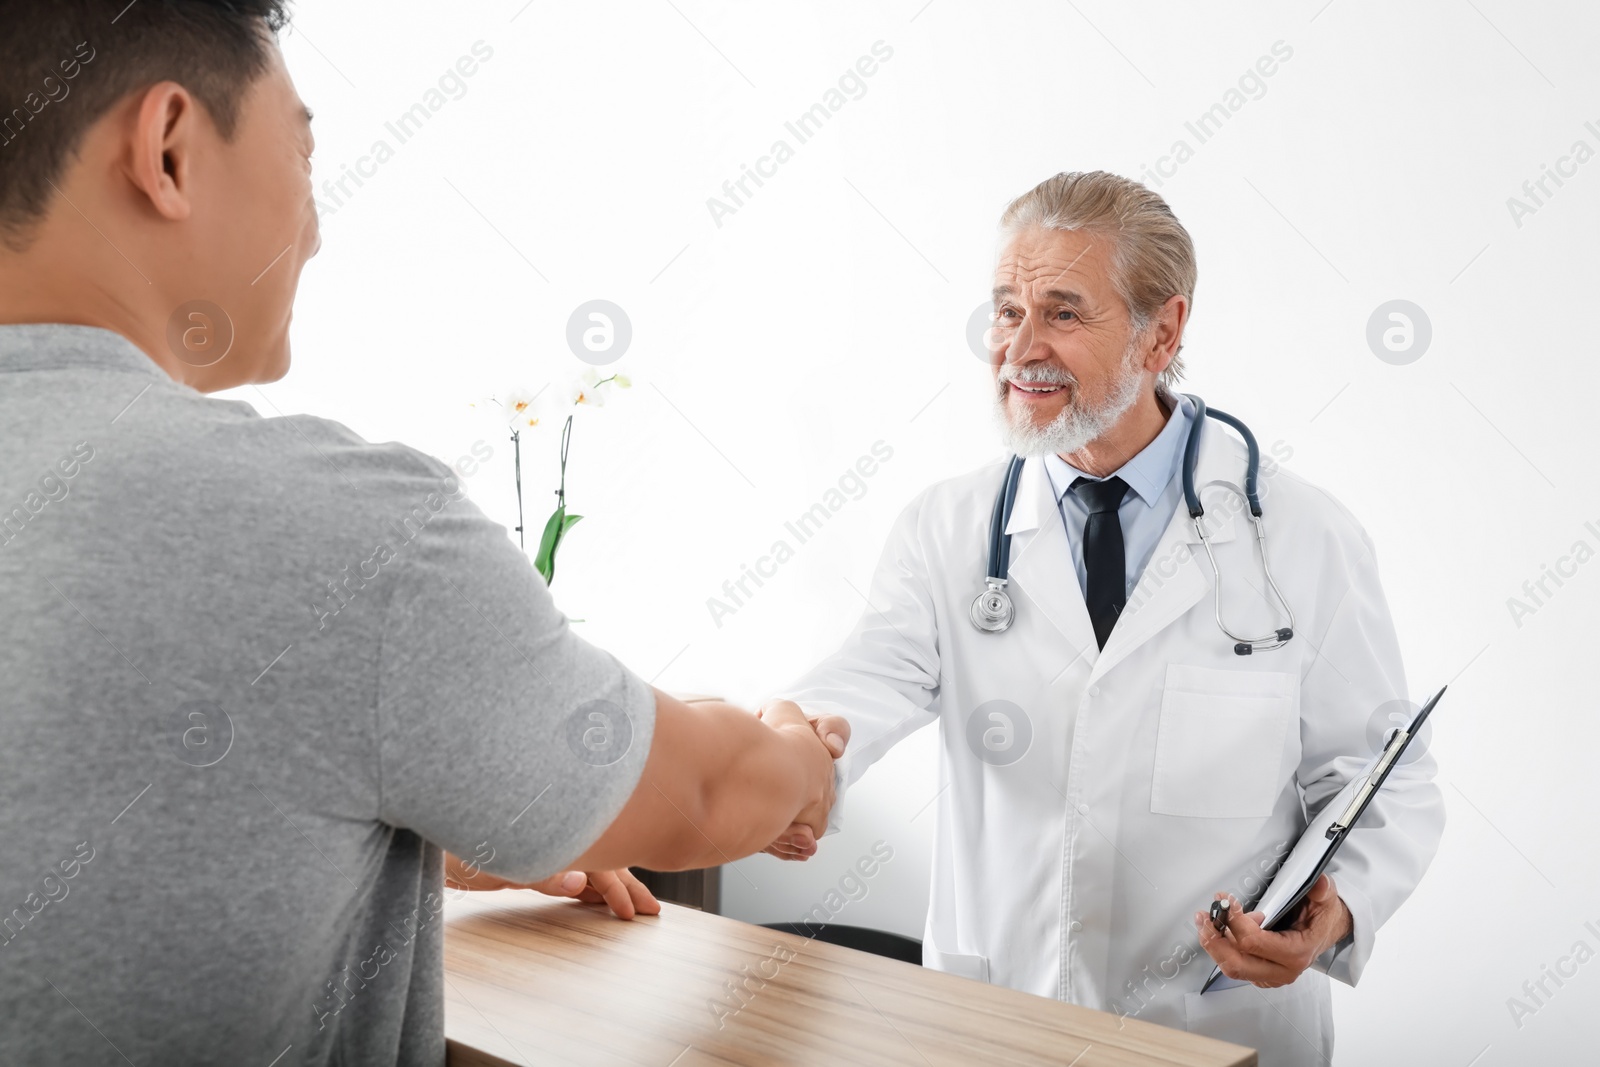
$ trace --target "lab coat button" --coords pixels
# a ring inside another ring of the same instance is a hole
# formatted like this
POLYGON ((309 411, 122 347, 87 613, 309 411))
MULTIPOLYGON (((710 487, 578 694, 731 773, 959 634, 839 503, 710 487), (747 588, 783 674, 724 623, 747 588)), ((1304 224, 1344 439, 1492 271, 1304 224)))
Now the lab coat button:
POLYGON ((1073 920, 1069 925, 1069 929, 1073 932, 1079 932, 1082 928, 1082 923, 1077 920, 1073 920))
POLYGON ((1089 689, 1089 695, 1092 697, 1098 697, 1100 694, 1100 687, 1094 686, 1089 689))

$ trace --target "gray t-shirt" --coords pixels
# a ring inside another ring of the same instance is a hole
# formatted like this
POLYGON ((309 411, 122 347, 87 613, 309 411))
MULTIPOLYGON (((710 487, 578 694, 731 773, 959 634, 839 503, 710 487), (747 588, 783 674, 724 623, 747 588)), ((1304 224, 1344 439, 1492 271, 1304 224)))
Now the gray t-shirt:
POLYGON ((261 418, 246 404, 209 398, 173 381, 121 335, 80 325, 0 326, 0 1063, 442 1063, 442 846, 506 878, 543 878, 578 856, 615 817, 639 780, 654 728, 654 697, 645 682, 572 632, 525 555, 469 501, 452 468, 399 444, 370 444, 335 422, 304 416, 261 418))

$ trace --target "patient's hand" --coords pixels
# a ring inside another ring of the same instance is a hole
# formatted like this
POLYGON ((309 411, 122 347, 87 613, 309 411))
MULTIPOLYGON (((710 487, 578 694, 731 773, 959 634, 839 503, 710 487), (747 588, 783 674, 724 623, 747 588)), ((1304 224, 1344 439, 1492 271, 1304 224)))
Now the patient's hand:
POLYGON ((805 861, 817 852, 817 841, 810 827, 796 822, 786 829, 783 834, 761 851, 784 860, 795 861, 805 861))
MULTIPOLYGON (((798 819, 762 851, 785 860, 806 860, 817 851, 817 837, 811 825, 798 819)), ((806 718, 836 760, 843 755, 850 737, 850 723, 842 717, 826 715, 806 718)), ((758 712, 758 717, 775 705, 782 705, 785 711, 800 712, 798 706, 788 701, 771 701, 758 712)), ((829 806, 835 800, 830 791, 829 806)))
POLYGON ((605 903, 621 919, 631 919, 637 914, 651 915, 660 914, 660 905, 648 889, 627 869, 591 872, 565 871, 534 883, 517 883, 490 874, 446 851, 445 881, 448 888, 461 890, 532 889, 548 895, 574 898, 587 903, 605 903))

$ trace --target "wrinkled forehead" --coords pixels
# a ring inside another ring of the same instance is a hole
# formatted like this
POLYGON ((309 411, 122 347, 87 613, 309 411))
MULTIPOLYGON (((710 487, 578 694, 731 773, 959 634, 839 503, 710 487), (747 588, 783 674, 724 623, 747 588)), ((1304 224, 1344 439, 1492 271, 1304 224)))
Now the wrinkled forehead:
POLYGON ((1003 239, 997 258, 994 282, 996 292, 1027 298, 1040 298, 1053 291, 1074 291, 1094 300, 1112 291, 1109 244, 1106 238, 1078 231, 1029 228, 1003 239))

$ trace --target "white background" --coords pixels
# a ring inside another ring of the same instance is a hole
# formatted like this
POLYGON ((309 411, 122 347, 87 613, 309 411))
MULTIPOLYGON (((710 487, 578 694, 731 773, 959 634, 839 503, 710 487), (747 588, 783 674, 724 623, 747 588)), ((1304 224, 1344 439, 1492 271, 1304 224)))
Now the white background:
MULTIPOLYGON (((1600 926, 1593 765, 1600 744, 1590 687, 1600 562, 1585 563, 1518 625, 1506 602, 1581 539, 1600 550, 1600 484, 1592 465, 1594 255, 1600 162, 1585 163, 1517 224, 1506 201, 1581 140, 1600 151, 1595 8, 1574 2, 962 3, 951 0, 760 5, 693 0, 574 4, 505 2, 302 4, 282 44, 301 93, 315 109, 324 248, 304 274, 294 325, 294 369, 280 384, 234 391, 266 414, 310 411, 453 461, 482 439, 496 458, 469 481, 473 498, 497 520, 515 523, 510 444, 481 398, 514 386, 551 391, 586 368, 566 346, 566 320, 580 302, 605 298, 626 310, 634 337, 619 363, 635 387, 578 421, 569 473, 570 505, 585 516, 562 551, 554 594, 582 632, 659 686, 758 701, 833 649, 853 623, 889 523, 919 488, 996 456, 985 368, 966 345, 965 325, 990 285, 995 222, 1006 201, 1059 170, 1109 169, 1137 178, 1182 137, 1196 152, 1159 188, 1195 238, 1201 275, 1185 353, 1194 390, 1293 450, 1286 465, 1347 503, 1373 535, 1416 697, 1451 683, 1434 724, 1449 826, 1427 879, 1385 929, 1359 990, 1334 985, 1339 1064, 1592 1063, 1600 962, 1587 962, 1518 1026, 1507 1001, 1600 926), (880 439, 894 451, 866 487, 720 627, 706 606, 880 439), (1424 356, 1403 367, 1378 360, 1364 336, 1373 309, 1396 297, 1423 307, 1434 335, 1424 356), (817 102, 879 40, 894 52, 815 137, 801 146, 782 126, 817 102), (494 54, 407 144, 385 130, 481 39, 494 54), (1280 40, 1293 54, 1206 144, 1185 129, 1280 40), (795 156, 718 226, 706 204, 782 136, 795 156), (321 191, 383 138, 397 151, 350 196, 321 191)), ((851 795, 851 826, 804 866, 757 856, 724 873, 727 912, 756 921, 799 918, 879 838, 896 854, 838 920, 920 936, 926 906, 935 738, 926 730, 885 758, 851 795)), ((528 519, 535 536, 553 500, 555 439, 524 440, 528 519)))

